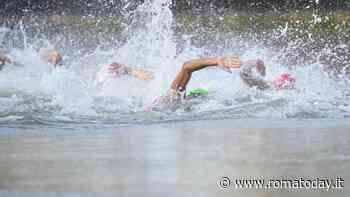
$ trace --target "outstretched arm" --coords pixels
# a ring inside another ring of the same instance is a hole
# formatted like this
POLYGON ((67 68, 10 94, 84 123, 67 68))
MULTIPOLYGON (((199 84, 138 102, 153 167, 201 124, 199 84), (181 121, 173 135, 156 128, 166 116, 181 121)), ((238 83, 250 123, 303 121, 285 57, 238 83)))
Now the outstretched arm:
POLYGON ((114 76, 127 75, 128 75, 132 76, 138 79, 147 81, 152 79, 153 77, 152 73, 149 72, 141 69, 132 68, 128 66, 121 64, 117 63, 113 63, 108 66, 108 72, 114 76))
POLYGON ((216 66, 219 64, 219 60, 216 58, 204 58, 202 59, 192 60, 185 63, 183 65, 180 71, 177 75, 173 82, 172 81, 171 89, 174 90, 184 91, 185 90, 187 85, 191 78, 192 73, 194 72, 210 66, 216 66))
POLYGON ((190 80, 193 72, 212 66, 218 66, 222 67, 222 68, 230 73, 230 69, 239 68, 240 66, 240 62, 239 58, 201 58, 203 59, 198 59, 189 61, 185 63, 182 67, 181 71, 178 73, 176 77, 172 83, 171 88, 172 90, 181 91, 185 91, 186 87, 190 80))
POLYGON ((141 80, 148 81, 154 78, 153 77, 153 76, 151 72, 141 69, 129 68, 130 73, 129 74, 136 78, 141 80))

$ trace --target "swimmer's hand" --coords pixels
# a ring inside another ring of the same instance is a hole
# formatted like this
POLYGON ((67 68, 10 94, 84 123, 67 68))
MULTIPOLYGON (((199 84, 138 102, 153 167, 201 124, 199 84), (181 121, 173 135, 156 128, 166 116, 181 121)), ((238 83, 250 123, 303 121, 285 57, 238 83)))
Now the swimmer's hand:
POLYGON ((125 74, 129 74, 128 73, 130 69, 126 66, 121 64, 115 63, 111 63, 113 64, 108 65, 107 70, 108 68, 108 73, 113 76, 115 77, 118 76, 125 74))
POLYGON ((114 77, 122 75, 130 75, 138 79, 147 81, 153 79, 153 77, 152 73, 149 72, 141 69, 137 69, 131 68, 125 65, 116 63, 113 63, 108 66, 108 73, 114 77))
POLYGON ((153 77, 152 73, 149 72, 144 70, 138 69, 132 69, 131 71, 131 75, 141 80, 148 81, 153 79, 153 77))
POLYGON ((241 64, 241 62, 239 58, 240 57, 225 57, 220 59, 219 59, 217 64, 218 64, 219 67, 226 71, 230 73, 232 73, 232 69, 235 69, 240 68, 241 64))

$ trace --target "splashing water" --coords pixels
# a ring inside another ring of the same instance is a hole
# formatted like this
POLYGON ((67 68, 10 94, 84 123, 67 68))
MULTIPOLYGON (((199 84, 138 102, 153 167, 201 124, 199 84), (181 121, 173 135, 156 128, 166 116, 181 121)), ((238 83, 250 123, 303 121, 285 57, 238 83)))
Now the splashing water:
MULTIPOLYGON (((181 105, 157 112, 145 112, 145 106, 151 103, 154 97, 165 94, 184 61, 208 55, 226 55, 237 51, 237 47, 241 41, 237 38, 226 36, 221 48, 221 52, 204 45, 199 47, 192 44, 189 38, 196 35, 184 35, 180 39, 176 38, 174 30, 177 24, 169 7, 171 0, 154 0, 145 2, 126 16, 131 22, 127 24, 121 35, 127 35, 124 43, 108 48, 98 47, 92 52, 81 56, 78 49, 66 48, 58 49, 67 55, 64 67, 54 69, 41 60, 38 49, 49 44, 48 40, 37 35, 27 38, 26 29, 27 25, 19 23, 19 30, 10 30, 6 28, 0 28, 0 42, 6 41, 7 35, 22 33, 22 39, 15 37, 24 42, 20 46, 4 45, 9 56, 19 62, 21 66, 6 66, 0 73, 0 126, 10 126, 51 125, 61 127, 72 125, 72 127, 85 124, 104 125, 111 124, 115 125, 203 119, 240 118, 342 118, 350 116, 350 93, 348 89, 349 83, 346 77, 342 75, 335 77, 324 71, 324 66, 317 61, 307 65, 296 65, 290 68, 285 66, 281 58, 288 59, 285 52, 295 50, 295 45, 291 42, 289 46, 280 51, 273 50, 260 44, 250 45, 247 41, 245 49, 240 53, 243 60, 258 58, 265 59, 267 66, 267 80, 274 80, 280 73, 287 72, 297 77, 297 90, 276 91, 270 90, 265 92, 245 87, 239 77, 238 71, 229 74, 218 69, 207 69, 194 74, 188 88, 208 88, 210 92, 209 98, 186 101, 181 105), (101 85, 94 84, 96 73, 108 63, 117 62, 152 71, 155 77, 153 81, 145 83, 128 77, 122 77, 118 79, 110 79, 101 85), (71 51, 78 51, 73 55, 69 55, 71 51), (180 48, 181 39, 185 39, 180 48)), ((274 31, 277 38, 285 37, 291 27, 287 24, 274 31)), ((320 18, 313 16, 318 23, 320 18)))

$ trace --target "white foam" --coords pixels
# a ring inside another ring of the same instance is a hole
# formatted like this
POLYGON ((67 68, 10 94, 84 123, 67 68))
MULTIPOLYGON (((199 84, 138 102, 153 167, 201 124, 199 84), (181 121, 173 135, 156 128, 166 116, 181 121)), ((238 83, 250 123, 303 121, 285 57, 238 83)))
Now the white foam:
MULTIPOLYGON (((94 53, 88 54, 82 57, 77 57, 62 68, 56 69, 41 60, 40 55, 35 44, 25 40, 25 48, 12 48, 9 55, 23 66, 19 67, 7 66, 0 74, 0 95, 41 95, 45 95, 49 100, 49 106, 58 106, 58 113, 62 115, 69 114, 94 116, 99 115, 104 116, 103 112, 116 113, 143 112, 146 105, 150 104, 155 97, 166 93, 173 79, 185 61, 203 56, 208 53, 215 54, 219 53, 205 46, 198 48, 191 43, 190 36, 185 37, 185 43, 180 50, 174 37, 173 27, 176 23, 169 7, 170 0, 147 1, 130 14, 132 21, 122 33, 128 36, 127 41, 118 48, 104 49, 97 48, 94 53), (112 62, 116 62, 148 70, 154 73, 154 80, 148 83, 129 77, 114 78, 109 76, 105 66, 112 62)), ((291 73, 297 80, 297 90, 260 92, 262 91, 247 88, 240 80, 238 70, 230 74, 217 68, 213 68, 194 73, 188 89, 201 87, 209 89, 211 95, 209 100, 195 105, 192 112, 197 113, 230 109, 240 117, 261 117, 286 118, 298 114, 313 113, 320 117, 339 117, 350 114, 350 103, 348 87, 349 83, 344 77, 336 80, 327 75, 320 63, 316 62, 311 65, 295 65, 295 68, 291 69, 281 63, 280 59, 283 55, 283 51, 279 52, 273 51, 260 45, 252 45, 246 43, 246 49, 241 56, 242 60, 261 58, 268 64, 266 80, 273 80, 283 72, 291 73)), ((221 55, 231 54, 242 41, 236 38, 228 37, 223 48, 221 55)), ((278 30, 280 36, 286 36, 290 28, 287 24, 278 30)), ((0 41, 9 30, 0 28, 0 41)), ((293 43, 289 44, 291 50, 298 46, 293 43)), ((179 110, 180 116, 188 112, 179 110)), ((222 116, 219 112, 210 116, 222 116)), ((4 107, 0 107, 0 111, 6 110, 4 107)), ((19 101, 13 99, 14 104, 19 101)), ((21 26, 24 33, 25 27, 21 26)))

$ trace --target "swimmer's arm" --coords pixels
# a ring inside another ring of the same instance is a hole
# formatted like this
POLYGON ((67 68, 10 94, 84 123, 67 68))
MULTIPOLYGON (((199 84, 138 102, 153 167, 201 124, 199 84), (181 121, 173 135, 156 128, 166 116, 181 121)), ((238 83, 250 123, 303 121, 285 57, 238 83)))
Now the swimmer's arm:
POLYGON ((141 80, 148 81, 152 79, 153 79, 153 77, 152 73, 141 69, 129 68, 127 68, 127 73, 132 76, 136 78, 141 80))
POLYGON ((175 90, 184 91, 191 78, 192 73, 199 70, 212 66, 217 66, 221 63, 221 59, 217 58, 201 58, 203 59, 198 59, 189 61, 183 64, 182 68, 172 83, 171 88, 173 90, 175 90))
POLYGON ((256 86, 258 89, 263 90, 269 89, 273 87, 273 82, 261 79, 257 79, 253 80, 249 83, 251 83, 251 86, 256 86))

